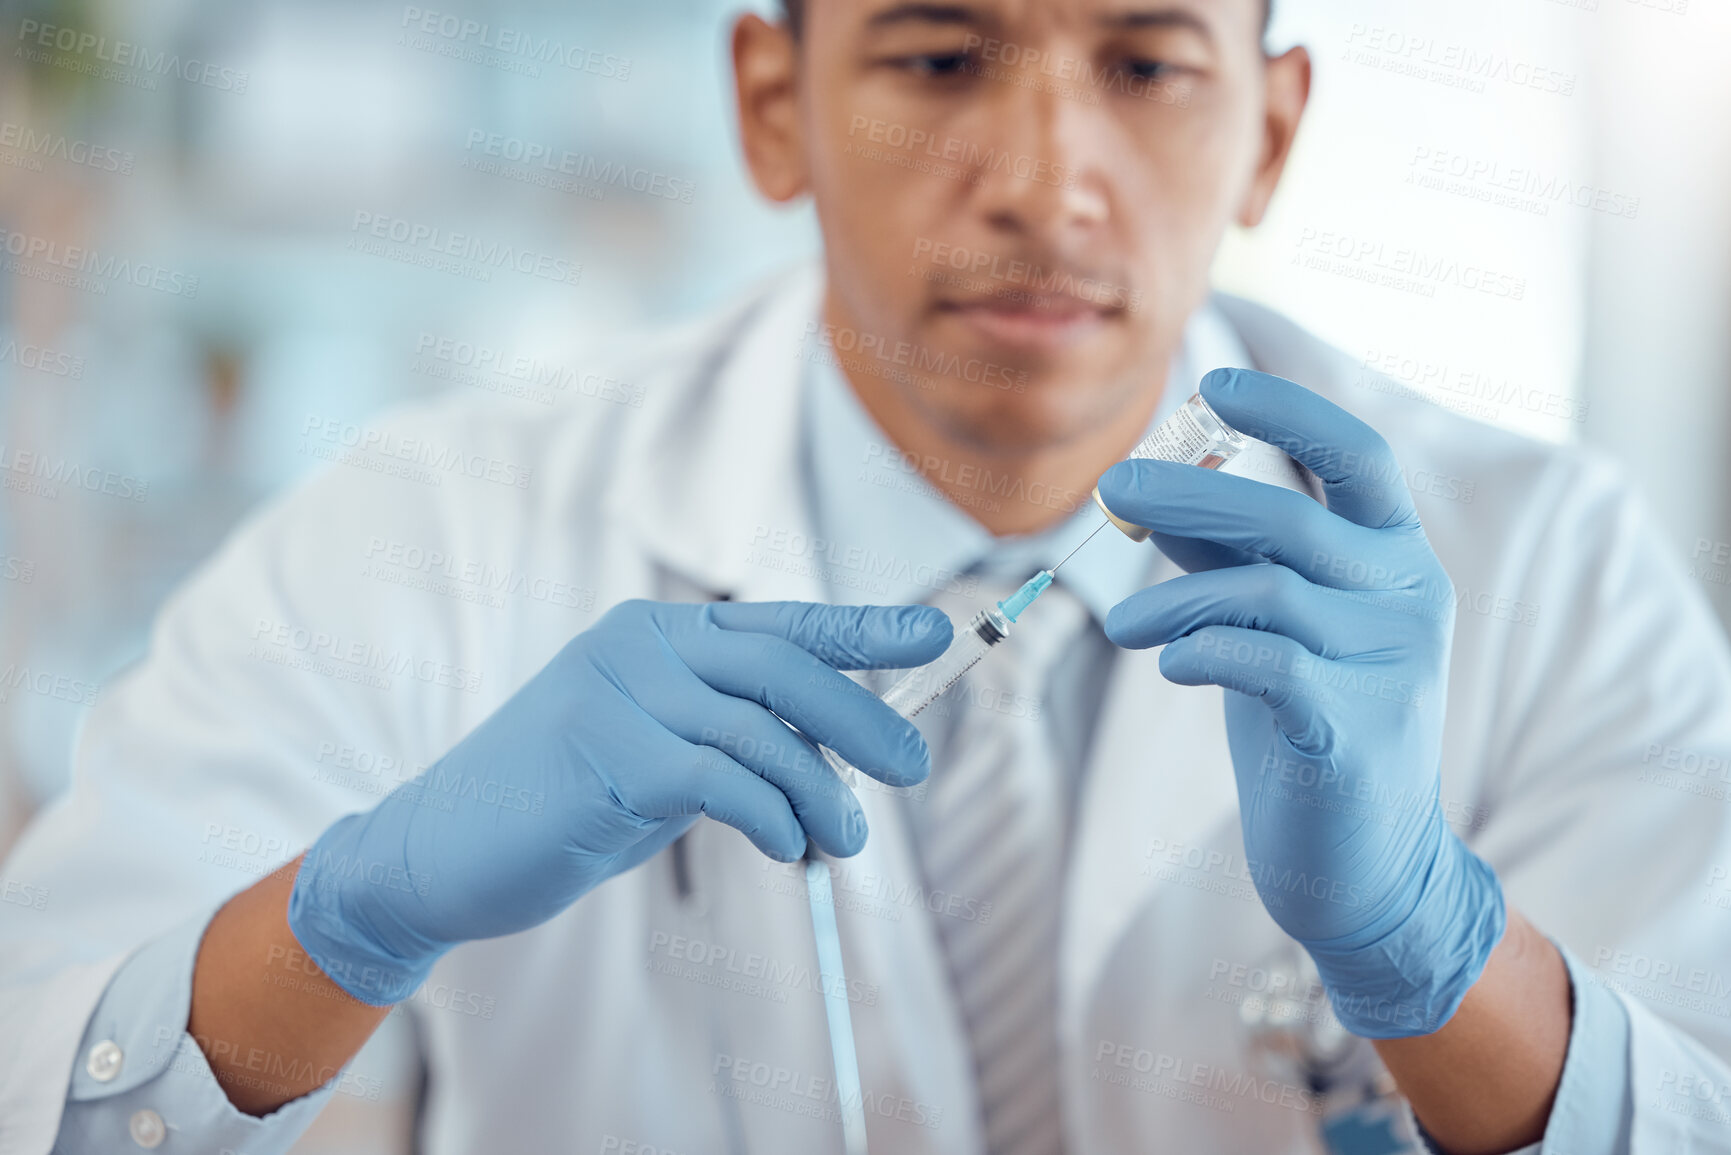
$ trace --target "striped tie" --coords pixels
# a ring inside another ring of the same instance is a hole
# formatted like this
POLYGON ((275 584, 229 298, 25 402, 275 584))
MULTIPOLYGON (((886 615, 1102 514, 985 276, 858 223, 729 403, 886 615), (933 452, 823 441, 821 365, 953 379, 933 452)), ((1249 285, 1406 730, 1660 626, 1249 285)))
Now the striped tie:
MULTIPOLYGON (((1089 619, 1083 606, 1061 584, 1048 590, 999 644, 932 710, 948 709, 949 721, 934 719, 944 739, 936 752, 928 798, 915 824, 926 885, 946 899, 933 915, 971 1044, 988 1155, 1057 1155, 1063 1147, 1057 1007, 1057 948, 1065 834, 1065 785, 1041 704, 1049 669, 1089 619), (954 911, 979 911, 978 918, 963 917, 954 911)), ((936 600, 961 628, 980 607, 1007 596, 1015 587, 982 587, 978 600, 944 597, 936 600)))

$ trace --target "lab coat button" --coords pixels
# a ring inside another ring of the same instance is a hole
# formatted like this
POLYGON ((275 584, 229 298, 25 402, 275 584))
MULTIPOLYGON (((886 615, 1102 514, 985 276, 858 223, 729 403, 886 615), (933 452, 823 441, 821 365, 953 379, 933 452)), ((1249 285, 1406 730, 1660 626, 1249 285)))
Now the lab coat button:
POLYGON ((86 1070, 89 1076, 96 1081, 105 1083, 111 1081, 119 1075, 123 1064, 123 1051, 113 1040, 104 1040, 92 1046, 87 1057, 86 1070))
POLYGON ((158 1147, 163 1141, 166 1135, 166 1128, 161 1116, 152 1110, 145 1109, 134 1112, 129 1121, 129 1131, 132 1139, 138 1146, 151 1149, 158 1147))

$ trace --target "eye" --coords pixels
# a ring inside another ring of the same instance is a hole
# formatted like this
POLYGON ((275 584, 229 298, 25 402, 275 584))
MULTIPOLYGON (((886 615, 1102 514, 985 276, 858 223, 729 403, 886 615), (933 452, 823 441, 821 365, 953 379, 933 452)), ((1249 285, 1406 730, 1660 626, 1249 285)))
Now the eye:
POLYGON ((960 75, 969 70, 970 56, 964 51, 918 54, 900 58, 895 62, 898 66, 916 75, 926 77, 946 77, 960 75))
POLYGON ((1128 74, 1138 78, 1153 81, 1164 81, 1174 79, 1182 70, 1177 66, 1164 61, 1141 58, 1129 58, 1120 63, 1120 68, 1128 74))

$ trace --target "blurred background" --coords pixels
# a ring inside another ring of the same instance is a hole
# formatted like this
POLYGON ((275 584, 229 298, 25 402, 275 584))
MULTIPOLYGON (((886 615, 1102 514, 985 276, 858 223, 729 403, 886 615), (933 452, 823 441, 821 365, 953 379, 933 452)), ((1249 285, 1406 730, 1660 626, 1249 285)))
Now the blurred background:
MULTIPOLYGON (((733 0, 427 0, 0 0, 0 719, 0 855, 34 811, 64 788, 77 726, 100 687, 143 654, 156 607, 248 511, 311 469, 300 434, 308 415, 358 422, 382 406, 497 383, 463 366, 481 346, 577 368, 638 327, 694 313, 817 249, 810 211, 770 209, 748 189, 737 155, 725 48, 733 0), (408 247, 370 240, 371 224, 459 233, 565 262, 566 279, 420 267, 408 247), (456 29, 467 19, 562 44, 580 68, 478 49, 456 29), (550 174, 528 157, 569 152, 581 158, 572 175, 550 174)), ((1218 262, 1217 283, 1282 309, 1406 390, 1485 421, 1556 441, 1588 441, 1622 462, 1657 510, 1679 556, 1724 618, 1731 614, 1731 131, 1731 6, 1708 0, 1278 0, 1272 48, 1304 42, 1316 56, 1315 98, 1286 183, 1264 227, 1230 239, 1218 262)), ((340 1096, 296 1151, 407 1151, 416 1082, 410 1016, 397 1014, 361 1059, 386 1090, 377 1103, 340 1096)))

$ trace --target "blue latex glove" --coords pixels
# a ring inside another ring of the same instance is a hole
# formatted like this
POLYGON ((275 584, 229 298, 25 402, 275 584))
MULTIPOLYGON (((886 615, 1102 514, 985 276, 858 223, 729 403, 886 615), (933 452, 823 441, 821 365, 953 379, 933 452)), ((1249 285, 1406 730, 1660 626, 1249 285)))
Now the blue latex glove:
POLYGON ((380 1007, 411 995, 443 952, 460 942, 520 932, 550 919, 597 885, 658 853, 705 813, 741 831, 764 853, 783 862, 800 858, 810 840, 830 855, 849 856, 862 849, 868 830, 858 802, 810 743, 826 744, 856 767, 891 785, 915 784, 929 774, 929 753, 917 729, 838 669, 902 668, 936 659, 952 639, 949 619, 934 607, 851 607, 788 603, 692 605, 631 601, 611 609, 429 770, 386 797, 375 809, 339 819, 308 849, 287 907, 290 928, 313 960, 353 997, 380 1007))
POLYGON ((1346 412, 1291 382, 1247 370, 1216 370, 1201 382, 1202 395, 1231 426, 1288 452, 1322 480, 1327 508, 1298 492, 1186 465, 1136 459, 1115 465, 1100 481, 1101 497, 1117 516, 1157 531, 1163 549, 1193 572, 1136 593, 1110 611, 1105 632, 1119 646, 1163 646, 1160 671, 1174 683, 1222 685, 1246 854, 1258 893, 1272 918, 1313 955, 1343 1026, 1362 1037, 1395 1038, 1434 1032, 1450 1019, 1504 932, 1505 912, 1499 880, 1445 824, 1439 800, 1439 763, 1455 603, 1451 582, 1426 540, 1397 460, 1379 434, 1346 412))

